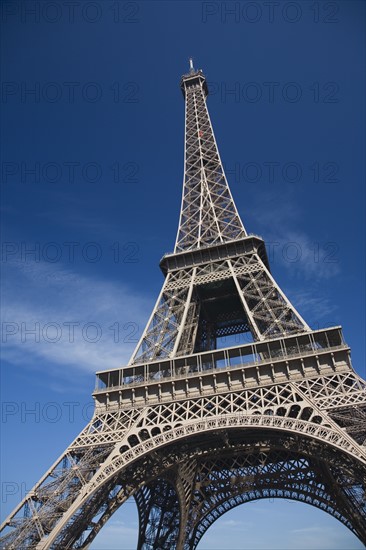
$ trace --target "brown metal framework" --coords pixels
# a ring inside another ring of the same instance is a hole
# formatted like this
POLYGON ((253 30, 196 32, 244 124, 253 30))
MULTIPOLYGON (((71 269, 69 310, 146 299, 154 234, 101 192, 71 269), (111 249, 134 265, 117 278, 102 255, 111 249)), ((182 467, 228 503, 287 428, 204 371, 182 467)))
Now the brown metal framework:
POLYGON ((210 525, 229 509, 246 502, 266 497, 295 499, 317 507, 336 517, 366 544, 366 383, 354 372, 340 326, 312 331, 272 278, 263 239, 246 233, 228 187, 206 105, 207 85, 203 72, 194 70, 192 62, 189 74, 182 76, 181 87, 186 103, 185 148, 185 173, 180 221, 174 253, 165 255, 160 264, 166 280, 138 345, 127 367, 97 373, 94 417, 2 525, 1 548, 10 549, 64 550, 70 548, 87 548, 104 524, 127 499, 133 496, 139 509, 139 550, 194 550, 210 525), (250 333, 253 343, 217 349, 219 337, 250 333))

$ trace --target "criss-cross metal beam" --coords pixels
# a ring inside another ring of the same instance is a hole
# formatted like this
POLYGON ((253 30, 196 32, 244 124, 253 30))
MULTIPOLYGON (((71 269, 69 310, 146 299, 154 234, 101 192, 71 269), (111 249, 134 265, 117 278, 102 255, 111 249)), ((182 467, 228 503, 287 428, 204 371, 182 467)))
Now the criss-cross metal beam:
POLYGON ((311 504, 335 516, 366 544, 366 382, 355 373, 340 326, 312 331, 272 277, 263 239, 246 233, 237 211, 225 177, 206 104, 208 90, 205 76, 190 63, 190 72, 182 77, 181 86, 186 105, 185 170, 180 221, 174 253, 165 255, 159 264, 166 279, 148 323, 127 367, 97 372, 94 417, 2 524, 1 548, 9 550, 47 550, 86 549, 116 510, 134 496, 139 512, 139 550, 194 550, 207 529, 226 511, 250 500, 269 497, 290 498, 311 504), (249 333, 253 342, 218 348, 219 338, 249 333))

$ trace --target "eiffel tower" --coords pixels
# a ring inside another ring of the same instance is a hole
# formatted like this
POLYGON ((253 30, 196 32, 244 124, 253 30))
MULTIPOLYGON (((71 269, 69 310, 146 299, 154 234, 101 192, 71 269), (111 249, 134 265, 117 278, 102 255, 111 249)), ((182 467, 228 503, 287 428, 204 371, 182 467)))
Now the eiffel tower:
POLYGON ((273 279, 263 240, 246 232, 236 208, 225 177, 206 104, 208 89, 204 74, 190 63, 190 71, 180 79, 185 103, 185 174, 179 227, 174 252, 163 257, 160 264, 165 280, 153 312, 127 367, 97 372, 94 417, 4 522, 1 549, 85 549, 116 510, 131 496, 136 500, 139 517, 138 550, 194 550, 206 531, 222 514, 243 503, 262 498, 277 497, 302 501, 324 510, 346 525, 362 542, 366 544, 366 383, 352 369, 349 349, 338 326, 312 331, 273 279), (252 342, 219 349, 219 338, 248 333, 252 342))

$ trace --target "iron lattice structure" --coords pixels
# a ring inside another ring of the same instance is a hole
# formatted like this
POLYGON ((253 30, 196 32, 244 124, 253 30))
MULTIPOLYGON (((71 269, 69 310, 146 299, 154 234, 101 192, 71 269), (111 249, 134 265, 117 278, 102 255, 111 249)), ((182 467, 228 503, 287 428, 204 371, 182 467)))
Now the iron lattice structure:
POLYGON ((211 524, 225 512, 245 502, 267 497, 294 499, 311 504, 335 516, 366 544, 366 384, 352 368, 349 348, 344 341, 341 327, 312 331, 275 282, 271 274, 263 239, 246 233, 228 187, 206 105, 207 85, 202 71, 196 71, 191 63, 190 72, 180 80, 186 108, 185 141, 185 173, 180 221, 174 253, 165 255, 159 264, 166 279, 154 309, 128 366, 97 373, 94 417, 2 525, 1 548, 49 550, 87 547, 109 518, 130 496, 135 498, 139 515, 138 550, 193 550, 211 524), (245 333, 251 334, 253 342, 219 349, 218 338, 245 333))

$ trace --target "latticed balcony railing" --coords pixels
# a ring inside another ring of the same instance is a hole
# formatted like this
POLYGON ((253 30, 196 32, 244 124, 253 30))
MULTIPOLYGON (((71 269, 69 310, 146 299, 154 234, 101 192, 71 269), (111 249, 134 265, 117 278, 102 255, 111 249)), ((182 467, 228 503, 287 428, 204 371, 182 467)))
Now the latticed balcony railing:
POLYGON ((211 371, 219 371, 246 367, 277 362, 318 353, 333 351, 341 349, 348 350, 348 347, 344 341, 341 326, 305 333, 237 346, 170 359, 105 371, 97 372, 97 382, 95 393, 104 392, 121 387, 139 386, 164 380, 185 378, 195 376, 200 373, 211 371))

